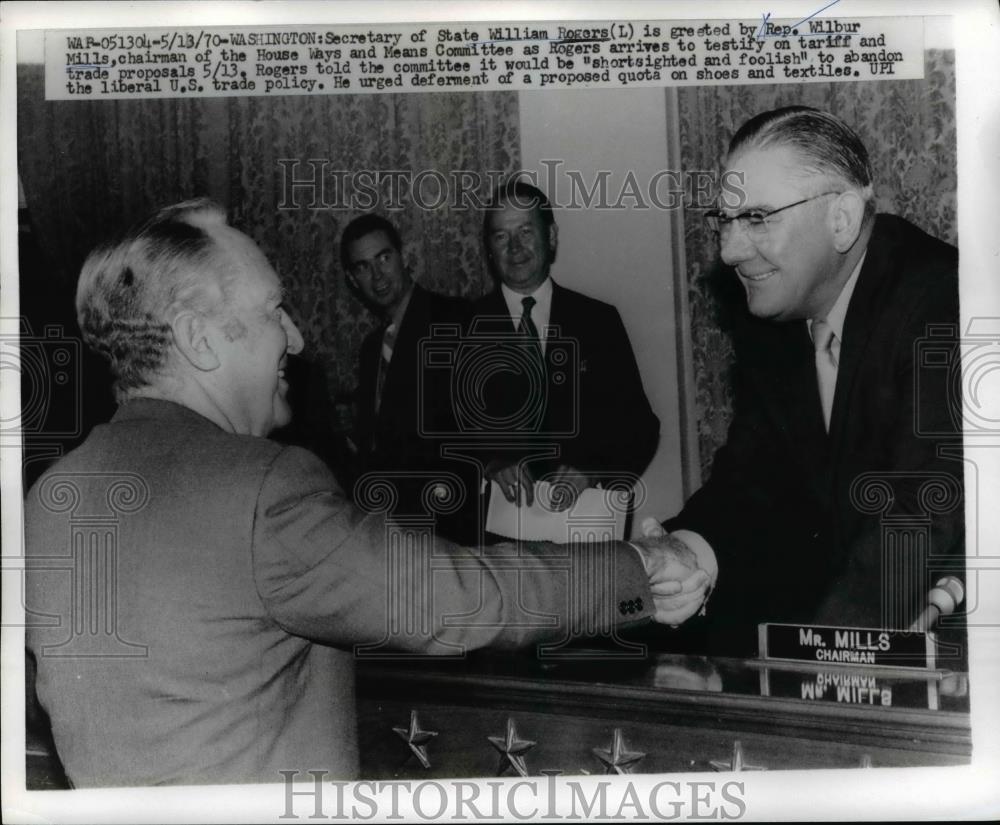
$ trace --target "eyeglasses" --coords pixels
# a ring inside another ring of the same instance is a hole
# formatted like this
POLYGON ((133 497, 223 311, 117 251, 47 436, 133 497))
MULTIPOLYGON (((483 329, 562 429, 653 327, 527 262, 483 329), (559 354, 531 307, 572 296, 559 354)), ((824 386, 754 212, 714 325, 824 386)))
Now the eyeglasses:
POLYGON ((772 210, 753 209, 733 215, 727 215, 723 210, 715 208, 706 211, 704 217, 709 229, 714 233, 720 236, 727 233, 733 223, 738 222, 751 238, 758 239, 766 236, 770 228, 768 221, 775 215, 784 211, 828 195, 841 193, 834 191, 827 191, 772 210))

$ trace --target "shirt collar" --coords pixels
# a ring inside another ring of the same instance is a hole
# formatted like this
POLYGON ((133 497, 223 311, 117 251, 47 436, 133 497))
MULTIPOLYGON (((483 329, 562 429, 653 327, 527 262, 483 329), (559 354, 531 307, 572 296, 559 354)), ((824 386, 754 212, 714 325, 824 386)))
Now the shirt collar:
MULTIPOLYGON (((835 303, 825 319, 833 331, 836 341, 841 341, 843 337, 843 329, 850 300, 856 286, 860 272, 866 258, 867 249, 856 265, 847 281, 844 285, 835 303)), ((809 319, 807 323, 811 335, 813 319, 809 319)))
MULTIPOLYGON (((545 335, 545 329, 549 324, 553 291, 553 283, 551 277, 546 277, 545 281, 530 295, 536 301, 530 316, 543 339, 545 335)), ((522 301, 527 295, 513 291, 501 282, 500 289, 515 326, 519 323, 523 313, 522 301)))

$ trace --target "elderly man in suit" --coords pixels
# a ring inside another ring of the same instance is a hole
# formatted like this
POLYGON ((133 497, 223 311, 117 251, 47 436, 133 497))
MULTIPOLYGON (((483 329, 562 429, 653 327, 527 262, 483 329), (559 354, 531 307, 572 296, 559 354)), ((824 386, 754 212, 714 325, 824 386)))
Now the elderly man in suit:
POLYGON ((401 237, 394 224, 372 212, 356 218, 344 229, 340 245, 341 261, 350 285, 382 323, 364 339, 360 353, 355 428, 359 474, 374 474, 393 487, 397 500, 394 510, 398 517, 433 514, 442 533, 453 539, 470 539, 475 533, 472 514, 467 519, 444 512, 435 513, 435 484, 441 484, 439 492, 449 499, 456 497, 472 501, 476 496, 474 466, 442 455, 440 434, 451 431, 450 387, 443 372, 424 369, 424 346, 438 330, 463 328, 469 305, 460 299, 432 292, 415 283, 404 261, 401 237))
POLYGON ((224 213, 209 201, 192 201, 168 208, 114 242, 94 250, 83 267, 77 293, 78 320, 87 342, 110 359, 116 382, 118 413, 40 478, 26 496, 26 526, 28 645, 37 659, 37 695, 51 718, 55 742, 69 778, 76 787, 282 781, 282 772, 326 771, 330 777, 353 778, 358 770, 354 690, 354 650, 361 645, 394 648, 413 654, 454 653, 486 645, 522 645, 547 637, 566 638, 595 623, 607 627, 672 616, 657 605, 689 576, 694 559, 655 541, 580 545, 570 554, 549 545, 470 550, 424 535, 399 534, 384 516, 360 513, 346 500, 324 463, 305 450, 267 440, 266 435, 289 420, 285 360, 304 346, 302 336, 284 309, 280 279, 252 239, 226 224, 224 213), (537 627, 525 619, 525 610, 558 616, 558 626, 537 627), (569 592, 571 581, 594 583, 588 592, 569 592), (475 614, 476 622, 449 623, 448 616, 475 614), (418 622, 390 620, 401 611, 418 622))
MULTIPOLYGON (((806 107, 790 107, 761 114, 747 122, 732 138, 725 166, 723 199, 706 217, 719 240, 722 261, 733 268, 744 290, 749 312, 737 334, 737 399, 727 443, 716 455, 709 480, 664 527, 696 552, 718 583, 701 621, 712 646, 745 653, 753 648, 757 621, 907 628, 925 604, 927 592, 941 572, 961 575, 964 568, 961 441, 943 385, 918 359, 921 343, 940 330, 955 332, 958 320, 957 251, 899 217, 875 213, 872 170, 866 149, 856 134, 836 116, 806 107)), ((695 593, 685 609, 692 614, 701 606, 695 593)), ((937 347, 948 346, 948 336, 932 338, 937 347)))
MULTIPOLYGON (((499 188, 484 215, 484 240, 488 263, 497 283, 496 289, 475 303, 469 341, 493 340, 500 352, 485 359, 480 380, 467 382, 469 396, 482 395, 480 422, 486 439, 493 429, 524 436, 487 454, 485 472, 509 501, 533 503, 535 482, 544 477, 554 485, 554 510, 567 509, 584 489, 600 484, 633 483, 651 461, 659 442, 659 422, 646 397, 629 338, 615 307, 559 285, 549 275, 558 250, 558 229, 550 202, 537 187, 514 177, 499 188)), ((475 398, 462 399, 471 407, 475 398)))

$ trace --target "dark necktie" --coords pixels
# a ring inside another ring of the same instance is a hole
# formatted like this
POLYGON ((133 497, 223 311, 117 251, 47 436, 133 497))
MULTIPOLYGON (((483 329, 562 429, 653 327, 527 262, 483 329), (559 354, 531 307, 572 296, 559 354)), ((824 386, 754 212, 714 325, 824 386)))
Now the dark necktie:
POLYGON ((544 370, 544 361, 538 329, 531 317, 531 311, 537 302, 532 296, 522 298, 523 311, 518 330, 521 335, 530 340, 531 344, 530 348, 532 357, 539 370, 544 370))
POLYGON ((546 376, 545 363, 537 327, 531 317, 531 311, 537 302, 532 296, 522 298, 523 311, 517 332, 526 340, 526 349, 530 360, 524 365, 529 374, 530 398, 526 412, 531 411, 529 429, 536 430, 541 426, 545 416, 546 400, 546 376))

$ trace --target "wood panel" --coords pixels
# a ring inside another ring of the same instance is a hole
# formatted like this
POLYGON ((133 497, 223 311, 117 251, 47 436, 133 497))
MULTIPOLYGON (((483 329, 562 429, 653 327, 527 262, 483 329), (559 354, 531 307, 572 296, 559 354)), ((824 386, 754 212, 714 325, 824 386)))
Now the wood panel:
POLYGON ((750 692, 760 669, 741 663, 716 663, 732 690, 695 690, 655 686, 655 666, 605 671, 603 679, 586 680, 586 672, 600 671, 601 665, 562 669, 538 668, 524 660, 496 657, 468 663, 365 665, 360 668, 358 690, 362 775, 367 778, 480 777, 515 774, 514 765, 503 759, 488 737, 504 737, 508 718, 514 721, 519 738, 537 743, 522 755, 529 776, 554 771, 570 774, 607 772, 610 768, 595 755, 594 748, 611 751, 615 728, 621 731, 626 749, 646 755, 629 767, 633 773, 662 773, 712 770, 711 760, 730 760, 735 742, 740 740, 746 762, 771 769, 856 768, 867 755, 873 766, 943 766, 969 763, 971 749, 966 697, 951 703, 956 709, 902 708, 778 698, 750 692), (415 709, 422 730, 437 733, 424 744, 431 767, 424 768, 395 728, 406 728, 415 709))

